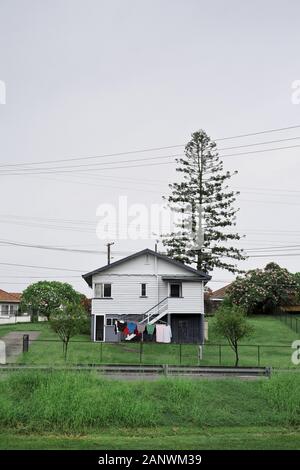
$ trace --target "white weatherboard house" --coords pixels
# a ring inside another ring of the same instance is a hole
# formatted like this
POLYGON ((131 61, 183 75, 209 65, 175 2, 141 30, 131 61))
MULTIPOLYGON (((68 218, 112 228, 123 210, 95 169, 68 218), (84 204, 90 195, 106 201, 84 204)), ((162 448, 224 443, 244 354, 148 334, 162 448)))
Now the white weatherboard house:
MULTIPOLYGON (((172 327, 172 342, 203 343, 204 339, 204 285, 210 280, 210 276, 150 249, 146 249, 83 275, 86 282, 93 290, 91 317, 91 337, 93 341, 102 341, 111 342, 120 341, 120 334, 115 334, 114 327, 116 320, 134 321, 146 324, 155 324, 159 322, 164 322, 172 327)), ((126 339, 131 339, 135 336, 132 335, 126 339)))

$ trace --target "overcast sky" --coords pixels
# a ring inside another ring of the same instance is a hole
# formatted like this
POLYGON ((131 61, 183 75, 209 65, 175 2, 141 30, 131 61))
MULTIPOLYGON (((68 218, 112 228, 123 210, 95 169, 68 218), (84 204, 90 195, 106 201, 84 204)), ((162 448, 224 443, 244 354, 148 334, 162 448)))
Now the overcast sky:
MULTIPOLYGON (((128 204, 159 204, 175 174, 174 156, 182 151, 183 147, 94 159, 55 163, 56 160, 96 156, 145 149, 185 144, 193 131, 202 128, 214 139, 300 125, 300 104, 292 104, 292 83, 300 79, 299 47, 300 41, 299 19, 300 5, 297 0, 274 1, 128 0, 26 0, 0 0, 0 80, 6 85, 6 104, 0 104, 0 186, 1 198, 0 221, 0 288, 10 291, 20 291, 37 278, 55 278, 70 282, 81 292, 91 294, 80 275, 106 263, 105 242, 96 237, 97 207, 103 203, 118 205, 119 196, 128 196, 128 204), (99 254, 56 251, 1 244, 1 240, 26 244, 54 246, 83 250, 99 250, 99 254), (45 161, 49 164, 2 166, 45 161), (165 157, 156 165, 157 160, 142 160, 159 156, 165 157), (141 159, 143 166, 125 161, 141 159), (39 267, 12 266, 8 264, 34 265, 39 267)), ((231 181, 232 188, 240 189, 238 223, 238 230, 248 236, 239 244, 255 256, 240 265, 245 269, 260 267, 273 260, 293 271, 300 271, 299 166, 300 128, 216 142, 220 148, 267 142, 259 146, 220 150, 221 155, 243 154, 224 158, 225 168, 240 171, 231 181), (249 151, 289 147, 293 148, 245 154, 249 151)), ((112 235, 114 259, 146 247, 154 248, 154 239, 119 240, 112 235)), ((215 290, 233 277, 224 271, 215 271, 211 285, 215 290)))

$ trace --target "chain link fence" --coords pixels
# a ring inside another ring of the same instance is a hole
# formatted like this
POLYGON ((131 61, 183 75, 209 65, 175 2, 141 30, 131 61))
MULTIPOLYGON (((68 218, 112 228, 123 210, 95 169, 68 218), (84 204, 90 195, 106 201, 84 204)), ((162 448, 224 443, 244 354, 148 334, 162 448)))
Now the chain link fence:
MULTIPOLYGON (((159 365, 163 364, 176 365, 186 365, 233 366, 235 362, 235 354, 227 343, 207 343, 202 346, 198 344, 164 344, 153 342, 132 342, 110 343, 93 342, 86 340, 71 340, 68 347, 67 364, 78 365, 117 364, 140 364, 159 365)), ((239 366, 269 366, 283 368, 294 367, 291 361, 292 349, 291 344, 239 344, 239 366)), ((7 363, 15 363, 31 365, 54 365, 65 364, 63 355, 62 342, 56 339, 37 339, 33 340, 25 336, 23 343, 23 351, 16 357, 7 357, 7 363)))

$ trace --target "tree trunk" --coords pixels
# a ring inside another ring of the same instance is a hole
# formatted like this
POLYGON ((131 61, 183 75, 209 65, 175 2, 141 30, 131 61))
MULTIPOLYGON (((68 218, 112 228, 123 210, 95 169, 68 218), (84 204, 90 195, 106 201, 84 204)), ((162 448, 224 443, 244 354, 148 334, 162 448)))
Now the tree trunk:
POLYGON ((236 358, 235 363, 235 367, 238 367, 239 359, 238 349, 236 345, 235 350, 235 354, 236 358))
POLYGON ((65 342, 65 346, 64 357, 66 363, 67 357, 68 343, 69 342, 65 342))

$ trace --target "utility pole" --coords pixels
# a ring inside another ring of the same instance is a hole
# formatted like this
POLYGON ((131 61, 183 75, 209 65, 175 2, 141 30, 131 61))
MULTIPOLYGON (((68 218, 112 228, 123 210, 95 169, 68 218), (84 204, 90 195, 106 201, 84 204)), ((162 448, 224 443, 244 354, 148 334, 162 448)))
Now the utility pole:
POLYGON ((111 245, 114 245, 114 242, 110 242, 106 244, 107 248, 107 263, 109 266, 111 259, 111 245))

